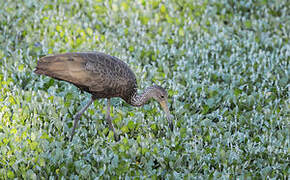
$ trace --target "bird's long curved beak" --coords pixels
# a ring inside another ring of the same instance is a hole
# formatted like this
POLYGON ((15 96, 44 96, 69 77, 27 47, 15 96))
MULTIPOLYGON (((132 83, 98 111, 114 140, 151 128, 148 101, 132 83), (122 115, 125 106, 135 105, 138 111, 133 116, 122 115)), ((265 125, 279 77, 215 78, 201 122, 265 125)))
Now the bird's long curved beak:
POLYGON ((173 132, 173 126, 172 117, 170 113, 168 108, 167 101, 160 101, 160 104, 163 109, 164 110, 167 117, 167 118, 169 125, 170 128, 173 132))

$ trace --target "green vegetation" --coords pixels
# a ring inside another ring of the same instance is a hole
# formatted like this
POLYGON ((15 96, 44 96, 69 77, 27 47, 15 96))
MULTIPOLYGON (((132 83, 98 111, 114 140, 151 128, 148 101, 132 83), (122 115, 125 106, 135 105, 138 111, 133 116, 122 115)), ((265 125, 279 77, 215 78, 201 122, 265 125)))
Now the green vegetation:
POLYGON ((1 0, 0 6, 0 178, 7 179, 19 178, 32 179, 64 178, 69 179, 119 178, 140 177, 140 179, 181 179, 220 178, 224 179, 251 178, 263 179, 273 178, 286 179, 289 175, 289 91, 289 58, 290 54, 289 35, 290 29, 289 0, 266 0, 234 2, 230 0, 166 0, 162 1, 146 0, 112 0, 104 2, 100 0, 76 0, 48 1, 26 0, 21 1, 1 0), (171 111, 175 118, 175 132, 170 131, 164 114, 157 103, 153 101, 142 108, 131 107, 119 98, 113 100, 113 122, 122 139, 117 143, 105 122, 105 100, 100 100, 95 102, 82 117, 73 142, 66 141, 71 132, 73 115, 89 100, 89 94, 82 93, 74 86, 51 78, 34 74, 33 70, 39 57, 53 53, 96 50, 116 56, 128 63, 136 74, 140 89, 155 83, 164 86, 169 92, 171 111))

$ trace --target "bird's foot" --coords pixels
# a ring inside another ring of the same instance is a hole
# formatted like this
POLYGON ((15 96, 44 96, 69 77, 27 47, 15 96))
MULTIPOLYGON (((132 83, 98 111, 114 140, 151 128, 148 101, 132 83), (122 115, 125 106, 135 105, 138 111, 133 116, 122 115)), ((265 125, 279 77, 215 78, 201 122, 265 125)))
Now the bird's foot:
POLYGON ((107 115, 106 117, 107 123, 109 127, 110 128, 108 129, 114 133, 114 137, 115 141, 119 141, 120 139, 120 138, 115 131, 114 127, 112 123, 112 119, 111 116, 107 115))
POLYGON ((169 126, 171 131, 173 131, 173 123, 171 122, 170 121, 169 126))
POLYGON ((116 142, 117 140, 117 143, 120 139, 120 137, 115 133, 114 132, 114 138, 116 142))

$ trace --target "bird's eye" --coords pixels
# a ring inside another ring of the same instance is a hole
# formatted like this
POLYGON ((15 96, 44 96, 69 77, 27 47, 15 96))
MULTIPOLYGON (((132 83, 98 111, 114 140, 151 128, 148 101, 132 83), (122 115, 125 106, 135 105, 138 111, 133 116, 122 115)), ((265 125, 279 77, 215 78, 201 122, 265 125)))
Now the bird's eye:
POLYGON ((162 95, 159 97, 162 99, 165 97, 162 95))

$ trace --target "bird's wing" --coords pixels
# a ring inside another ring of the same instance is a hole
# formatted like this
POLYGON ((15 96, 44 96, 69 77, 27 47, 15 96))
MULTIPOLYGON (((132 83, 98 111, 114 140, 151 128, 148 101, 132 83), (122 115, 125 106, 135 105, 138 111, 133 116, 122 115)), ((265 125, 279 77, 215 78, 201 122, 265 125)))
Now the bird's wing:
POLYGON ((103 88, 108 89, 114 89, 125 88, 135 77, 135 76, 128 66, 122 61, 112 56, 107 55, 103 53, 82 53, 83 58, 87 59, 89 61, 87 61, 85 69, 93 75, 91 76, 98 77, 92 81, 90 88, 91 91, 99 91, 99 85, 101 84, 103 88))
POLYGON ((66 81, 74 84, 80 87, 87 88, 91 87, 91 86, 97 82, 98 85, 95 86, 95 90, 102 91, 104 88, 100 85, 103 79, 103 77, 101 76, 96 75, 96 74, 86 70, 86 65, 88 61, 86 58, 84 58, 77 53, 67 53, 63 54, 59 54, 50 56, 46 56, 40 59, 38 62, 35 72, 38 74, 43 74, 57 79, 66 81))
POLYGON ((109 90, 114 91, 117 89, 124 89, 131 83, 136 81, 135 75, 125 63, 115 57, 111 56, 101 53, 87 52, 89 53, 70 53, 60 54, 49 56, 44 57, 39 60, 36 68, 35 72, 39 74, 43 74, 57 79, 66 81, 74 84, 84 90, 91 92, 100 92, 109 90))

